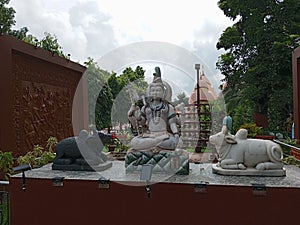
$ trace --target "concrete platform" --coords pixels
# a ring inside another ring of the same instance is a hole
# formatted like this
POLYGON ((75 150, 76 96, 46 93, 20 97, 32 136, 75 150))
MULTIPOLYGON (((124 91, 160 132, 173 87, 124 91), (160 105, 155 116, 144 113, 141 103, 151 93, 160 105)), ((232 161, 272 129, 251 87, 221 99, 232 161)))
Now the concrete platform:
MULTIPOLYGON (((300 168, 289 165, 284 166, 286 176, 282 177, 270 177, 266 176, 262 177, 258 176, 233 176, 227 175, 225 176, 213 173, 212 168, 215 164, 207 163, 202 163, 198 164, 190 163, 190 175, 180 175, 156 173, 152 173, 151 183, 169 183, 192 184, 203 182, 209 183, 211 185, 227 185, 248 186, 252 186, 252 184, 263 184, 270 187, 287 187, 300 188, 300 168)), ((55 177, 64 177, 65 180, 98 180, 101 176, 115 182, 124 183, 131 182, 131 185, 142 185, 145 183, 140 180, 140 172, 130 173, 126 173, 124 163, 123 161, 112 161, 112 167, 104 171, 99 172, 83 171, 59 171, 51 169, 52 164, 49 164, 40 168, 25 172, 27 178, 51 179, 55 177)), ((16 177, 21 177, 21 173, 13 176, 16 177)))
POLYGON ((151 185, 147 186, 146 181, 140 181, 140 173, 126 173, 123 161, 113 161, 113 167, 101 172, 65 171, 51 170, 51 164, 26 172, 26 190, 22 189, 24 182, 20 173, 10 178, 10 199, 11 225, 29 224, 34 225, 46 225, 61 224, 65 225, 100 224, 107 224, 114 225, 125 224, 138 225, 142 224, 151 225, 165 224, 180 225, 186 225, 202 224, 209 225, 224 224, 263 225, 270 224, 274 225, 293 224, 299 223, 300 181, 300 169, 293 166, 285 166, 286 172, 286 177, 229 176, 218 175, 212 172, 212 164, 206 163, 198 164, 190 163, 190 175, 176 175, 152 174, 151 185), (105 177, 110 180, 108 186, 98 182, 99 177, 105 177), (56 183, 51 179, 58 176, 65 178, 62 183, 56 183))

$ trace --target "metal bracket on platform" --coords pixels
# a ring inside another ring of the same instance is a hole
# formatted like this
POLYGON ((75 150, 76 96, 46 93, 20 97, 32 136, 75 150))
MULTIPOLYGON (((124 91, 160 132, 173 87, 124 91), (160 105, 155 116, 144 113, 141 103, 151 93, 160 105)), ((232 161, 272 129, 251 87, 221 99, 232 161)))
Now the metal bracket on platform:
POLYGON ((151 189, 150 182, 152 174, 153 165, 149 164, 144 164, 146 165, 142 165, 142 168, 140 176, 140 180, 142 180, 146 181, 147 185, 146 184, 146 189, 147 197, 150 198, 151 194, 151 189))
POLYGON ((20 166, 14 167, 13 166, 13 171, 16 172, 22 172, 22 190, 25 191, 27 189, 26 184, 26 180, 25 171, 31 170, 32 169, 30 164, 25 164, 20 166))
POLYGON ((195 183, 194 186, 194 191, 198 193, 207 193, 207 185, 210 183, 205 181, 200 181, 199 183, 195 183))
POLYGON ((64 186, 64 177, 55 177, 53 178, 52 179, 52 183, 54 187, 60 187, 64 186))
POLYGON ((99 189, 109 189, 110 187, 110 180, 108 179, 106 179, 102 177, 101 178, 100 177, 98 181, 99 185, 99 189))
POLYGON ((149 184, 146 186, 146 190, 147 196, 149 199, 151 195, 151 186, 149 184))
POLYGON ((254 196, 266 196, 266 188, 265 184, 259 184, 253 183, 252 186, 252 192, 254 196))

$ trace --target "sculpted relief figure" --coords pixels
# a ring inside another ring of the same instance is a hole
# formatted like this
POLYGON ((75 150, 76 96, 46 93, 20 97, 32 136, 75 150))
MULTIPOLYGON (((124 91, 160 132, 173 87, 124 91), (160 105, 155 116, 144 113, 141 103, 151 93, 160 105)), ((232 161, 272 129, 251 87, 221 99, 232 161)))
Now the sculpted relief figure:
POLYGON ((214 135, 210 135, 209 142, 215 146, 220 156, 218 164, 213 166, 213 172, 218 173, 225 175, 250 175, 273 176, 285 176, 285 171, 283 168, 282 159, 283 155, 281 147, 277 144, 272 141, 268 140, 253 139, 247 138, 248 131, 245 129, 241 129, 237 132, 235 136, 229 134, 227 129, 223 127, 222 131, 214 135))
POLYGON ((133 138, 131 142, 131 148, 134 150, 148 150, 159 151, 163 149, 168 150, 175 150, 178 145, 181 141, 178 128, 179 123, 179 119, 176 113, 174 108, 167 99, 170 98, 171 89, 166 83, 162 81, 160 68, 156 66, 153 81, 149 86, 147 95, 148 103, 145 102, 143 107, 140 110, 134 103, 131 107, 128 113, 129 119, 134 126, 140 126, 144 128, 141 134, 133 138))

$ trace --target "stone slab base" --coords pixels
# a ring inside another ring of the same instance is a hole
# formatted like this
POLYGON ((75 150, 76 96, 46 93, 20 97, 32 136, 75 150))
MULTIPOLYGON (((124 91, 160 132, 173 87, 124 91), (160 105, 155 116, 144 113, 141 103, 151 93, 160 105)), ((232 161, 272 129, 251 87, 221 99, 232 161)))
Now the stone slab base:
POLYGON ((237 170, 239 169, 234 170, 228 169, 224 169, 219 166, 219 164, 215 164, 213 165, 212 166, 212 172, 216 174, 226 175, 231 176, 268 176, 273 177, 286 176, 286 171, 284 168, 280 170, 258 170, 254 168, 249 168, 245 170, 237 170))
POLYGON ((52 166, 52 170, 72 171, 103 171, 111 167, 112 167, 112 162, 106 162, 98 165, 92 166, 91 166, 87 164, 81 165, 75 164, 65 165, 53 164, 52 166))
POLYGON ((147 164, 151 164, 153 167, 152 172, 159 172, 171 174, 184 175, 189 175, 189 155, 187 151, 183 150, 178 151, 160 151, 159 153, 155 153, 151 151, 129 151, 126 155, 125 160, 125 164, 126 172, 141 171, 143 165, 147 164))

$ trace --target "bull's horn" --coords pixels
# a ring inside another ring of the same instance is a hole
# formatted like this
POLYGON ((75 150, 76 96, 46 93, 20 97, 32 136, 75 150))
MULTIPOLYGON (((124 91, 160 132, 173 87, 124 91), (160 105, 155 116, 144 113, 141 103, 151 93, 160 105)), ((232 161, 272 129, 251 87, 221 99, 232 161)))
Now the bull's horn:
POLYGON ((227 126, 224 125, 222 128, 222 133, 226 135, 227 133, 228 135, 228 130, 227 126))

